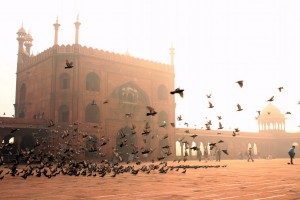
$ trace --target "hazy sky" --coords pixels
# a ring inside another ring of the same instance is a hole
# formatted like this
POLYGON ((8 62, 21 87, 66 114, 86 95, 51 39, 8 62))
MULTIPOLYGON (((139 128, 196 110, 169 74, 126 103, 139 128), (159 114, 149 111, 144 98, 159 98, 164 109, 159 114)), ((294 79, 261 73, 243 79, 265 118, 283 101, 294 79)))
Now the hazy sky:
POLYGON ((52 46, 54 41, 54 24, 57 16, 61 26, 59 30, 59 44, 74 44, 75 28, 74 23, 78 14, 81 25, 79 35, 79 44, 118 53, 124 53, 128 51, 132 56, 156 61, 164 63, 170 63, 169 49, 172 44, 175 49, 175 57, 176 87, 185 88, 185 95, 184 99, 176 98, 177 105, 176 110, 177 115, 182 114, 184 120, 193 125, 203 126, 207 119, 211 119, 215 128, 217 127, 217 115, 223 116, 222 122, 226 129, 231 129, 239 127, 241 131, 258 131, 257 121, 253 119, 257 116, 257 110, 261 110, 267 105, 267 101, 271 96, 275 96, 273 104, 284 113, 288 111, 292 113, 286 121, 286 131, 300 131, 300 105, 297 104, 300 99, 300 82, 299 78, 300 54, 300 1, 278 0, 167 0, 64 0, 42 1, 27 0, 23 1, 11 0, 1 4, 0 11, 1 34, 0 61, 0 117, 5 112, 7 116, 13 115, 13 104, 15 100, 15 77, 18 45, 16 32, 22 25, 34 37, 32 51, 35 55, 52 46), (216 106, 209 110, 206 94, 212 94, 211 102, 216 106), (235 82, 239 80, 244 80, 244 87, 240 88, 235 82), (240 112, 235 111, 238 102, 244 110, 240 112), (281 86, 285 88, 280 94, 277 88, 281 86))

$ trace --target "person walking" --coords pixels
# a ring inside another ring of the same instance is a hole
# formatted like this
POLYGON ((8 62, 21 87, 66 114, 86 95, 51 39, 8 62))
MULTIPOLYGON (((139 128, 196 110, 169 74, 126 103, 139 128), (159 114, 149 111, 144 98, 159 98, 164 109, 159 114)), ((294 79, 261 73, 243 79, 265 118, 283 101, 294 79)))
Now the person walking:
POLYGON ((290 157, 290 163, 287 164, 294 164, 293 161, 295 154, 295 146, 294 145, 289 149, 288 153, 290 157))
POLYGON ((253 163, 254 161, 253 156, 252 149, 253 148, 249 147, 248 152, 248 163, 250 159, 251 160, 252 160, 253 163))

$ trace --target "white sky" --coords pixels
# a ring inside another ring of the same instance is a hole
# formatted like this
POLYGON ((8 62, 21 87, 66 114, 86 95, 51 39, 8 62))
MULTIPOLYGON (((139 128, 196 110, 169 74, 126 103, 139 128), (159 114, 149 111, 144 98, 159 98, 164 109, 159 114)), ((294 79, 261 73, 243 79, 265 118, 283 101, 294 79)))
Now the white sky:
POLYGON ((166 63, 170 63, 169 50, 172 44, 175 49, 175 57, 176 87, 185 88, 185 99, 176 98, 177 108, 177 115, 182 114, 184 121, 188 121, 192 127, 195 123, 202 128, 207 119, 211 119, 215 128, 217 127, 217 115, 223 115, 222 123, 226 130, 239 127, 241 131, 258 131, 257 121, 253 119, 257 114, 256 110, 262 110, 267 104, 267 100, 274 95, 275 99, 273 103, 284 113, 289 111, 293 114, 286 121, 286 130, 291 132, 300 131, 300 107, 297 103, 300 98, 299 70, 300 62, 300 1, 280 0, 142 0, 63 0, 41 1, 28 0, 24 1, 11 0, 1 4, 0 11, 1 39, 0 56, 0 117, 5 112, 7 117, 13 115, 13 104, 15 100, 15 78, 18 44, 16 38, 16 33, 23 23, 24 27, 34 38, 32 50, 34 54, 41 52, 53 45, 54 37, 54 24, 57 16, 61 25, 59 32, 59 44, 74 44, 75 28, 74 23, 78 13, 81 24, 79 38, 79 44, 118 53, 124 53, 128 50, 132 56, 166 63), (205 96, 212 92, 211 102, 216 106, 212 109, 208 109, 208 100, 205 96), (235 82, 239 80, 244 80, 244 87, 240 89, 235 82), (244 110, 236 113, 236 103, 241 105, 244 110), (282 94, 276 89, 281 86, 285 87, 282 94))

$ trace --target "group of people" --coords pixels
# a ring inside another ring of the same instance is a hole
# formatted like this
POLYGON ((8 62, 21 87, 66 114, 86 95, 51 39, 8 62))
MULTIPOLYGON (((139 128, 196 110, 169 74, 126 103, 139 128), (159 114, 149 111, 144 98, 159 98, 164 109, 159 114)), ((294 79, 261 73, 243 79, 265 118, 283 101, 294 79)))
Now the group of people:
MULTIPOLYGON (((290 158, 290 162, 288 162, 288 164, 292 164, 293 166, 293 160, 295 156, 295 147, 297 146, 293 145, 291 145, 293 146, 289 149, 288 154, 290 158)), ((215 147, 215 151, 214 153, 216 160, 220 162, 221 158, 221 149, 217 147, 216 149, 215 147)), ((248 150, 248 157, 247 161, 249 162, 250 161, 254 162, 253 155, 253 151, 251 147, 249 147, 248 150)), ((204 158, 206 162, 208 159, 208 153, 207 148, 204 148, 204 158)), ((198 151, 198 158, 200 162, 201 160, 201 154, 202 156, 201 149, 199 153, 198 151)))

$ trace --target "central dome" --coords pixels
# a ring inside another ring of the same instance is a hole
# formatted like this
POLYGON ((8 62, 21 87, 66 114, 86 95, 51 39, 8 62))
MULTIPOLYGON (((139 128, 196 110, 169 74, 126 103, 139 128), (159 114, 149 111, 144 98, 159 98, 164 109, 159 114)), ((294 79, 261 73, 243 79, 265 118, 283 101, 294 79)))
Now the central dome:
POLYGON ((269 103, 261 112, 262 115, 275 115, 279 114, 280 115, 281 113, 279 109, 271 103, 269 103))

